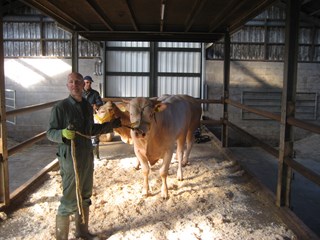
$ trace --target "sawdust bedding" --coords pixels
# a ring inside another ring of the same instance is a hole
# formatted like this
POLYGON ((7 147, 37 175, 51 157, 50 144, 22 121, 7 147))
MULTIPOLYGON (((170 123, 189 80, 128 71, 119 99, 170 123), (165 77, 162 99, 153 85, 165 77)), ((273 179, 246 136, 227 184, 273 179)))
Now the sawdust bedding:
MULTIPOLYGON (((161 200, 160 193, 161 180, 158 173, 160 162, 153 166, 149 178, 153 195, 147 198, 142 198, 142 172, 133 168, 135 159, 134 155, 122 158, 109 158, 95 161, 94 188, 90 210, 90 221, 89 228, 91 232, 99 233, 102 239, 116 240, 121 239, 145 239, 152 240, 179 239, 183 240, 210 239, 232 240, 247 239, 280 239, 297 239, 292 231, 268 209, 261 190, 253 181, 236 163, 225 158, 213 150, 210 141, 202 144, 195 144, 196 151, 192 150, 190 164, 183 169, 184 181, 177 181, 176 176, 177 164, 174 160, 170 167, 168 176, 169 200, 161 200)), ((61 194, 61 179, 58 171, 50 172, 50 177, 33 193, 29 196, 19 209, 9 214, 0 212, 0 239, 32 240, 37 239, 54 239, 56 210, 59 204, 59 198, 61 194)), ((71 219, 69 238, 73 238, 74 223, 71 219)))

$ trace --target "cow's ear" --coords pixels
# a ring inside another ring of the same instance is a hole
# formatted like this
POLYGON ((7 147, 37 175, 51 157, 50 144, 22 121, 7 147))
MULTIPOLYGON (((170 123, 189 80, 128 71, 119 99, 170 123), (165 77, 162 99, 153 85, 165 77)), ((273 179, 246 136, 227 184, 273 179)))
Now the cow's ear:
POLYGON ((129 111, 130 101, 131 100, 123 99, 122 98, 122 102, 126 105, 124 107, 126 111, 129 111))
POLYGON ((167 104, 163 103, 159 103, 155 105, 154 110, 155 112, 159 112, 163 111, 167 108, 167 104))

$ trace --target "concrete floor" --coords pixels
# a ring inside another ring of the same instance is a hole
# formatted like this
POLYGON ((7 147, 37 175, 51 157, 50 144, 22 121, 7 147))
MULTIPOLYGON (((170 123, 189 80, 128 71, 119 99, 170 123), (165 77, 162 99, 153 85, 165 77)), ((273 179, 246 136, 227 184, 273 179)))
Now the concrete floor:
MULTIPOLYGON (((320 187, 298 173, 294 171, 294 175, 291 190, 291 203, 292 211, 314 232, 320 237, 320 187)), ((236 156, 238 161, 250 174, 255 176, 259 181, 275 194, 277 186, 278 163, 277 159, 260 148, 244 148, 239 147, 235 148, 230 148, 231 152, 236 156)), ((298 158, 294 159, 311 169, 320 175, 320 163, 311 158, 307 159, 298 158)))

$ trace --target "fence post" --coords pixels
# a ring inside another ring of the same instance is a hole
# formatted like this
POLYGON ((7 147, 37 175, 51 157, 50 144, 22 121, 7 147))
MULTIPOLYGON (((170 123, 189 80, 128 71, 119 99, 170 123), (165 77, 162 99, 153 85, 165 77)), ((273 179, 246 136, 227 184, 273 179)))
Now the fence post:
POLYGON ((286 24, 284 68, 284 74, 282 96, 281 110, 279 152, 278 175, 276 203, 277 206, 283 206, 290 207, 290 194, 291 186, 292 170, 285 161, 290 158, 293 158, 293 152, 294 132, 293 126, 288 124, 287 119, 295 116, 296 89, 297 81, 297 68, 298 50, 299 28, 299 22, 300 0, 286 0, 287 7, 286 12, 286 24))
MULTIPOLYGON (((7 140, 6 112, 5 103, 5 89, 4 66, 4 49, 3 45, 4 43, 2 37, 0 37, 0 207, 3 203, 5 206, 9 205, 10 198, 9 195, 9 182, 8 163, 7 140)), ((0 12, 0 36, 4 36, 3 35, 3 29, 2 12, 0 12)))
MULTIPOLYGON (((223 92, 223 100, 228 99, 229 97, 230 74, 230 36, 228 30, 225 34, 224 41, 224 71, 223 92)), ((227 147, 228 145, 228 127, 227 123, 228 119, 228 105, 224 100, 223 102, 223 120, 221 137, 222 147, 227 147)))

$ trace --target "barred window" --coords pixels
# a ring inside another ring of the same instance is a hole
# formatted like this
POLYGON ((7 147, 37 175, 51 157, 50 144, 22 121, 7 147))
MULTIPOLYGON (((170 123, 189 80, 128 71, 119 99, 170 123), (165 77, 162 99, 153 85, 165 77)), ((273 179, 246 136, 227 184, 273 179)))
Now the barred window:
MULTIPOLYGON (((230 48, 230 56, 231 60, 270 61, 283 61, 284 57, 285 35, 285 10, 272 6, 255 18, 247 23, 242 29, 230 36, 231 45, 230 48)), ((299 49, 298 62, 320 62, 320 29, 312 26, 301 26, 299 33, 299 49)), ((224 57, 224 43, 220 41, 211 45, 207 50, 206 54, 207 60, 222 60, 224 57)))
MULTIPOLYGON (((70 33, 57 27, 56 22, 45 20, 39 18, 39 22, 34 20, 32 22, 24 21, 3 21, 4 56, 8 58, 21 57, 53 57, 70 58, 71 54, 72 44, 71 46, 72 36, 70 33)), ((86 57, 96 57, 100 56, 100 47, 98 43, 89 41, 80 37, 79 40, 79 57, 85 58, 86 57)))

